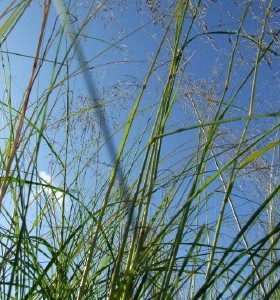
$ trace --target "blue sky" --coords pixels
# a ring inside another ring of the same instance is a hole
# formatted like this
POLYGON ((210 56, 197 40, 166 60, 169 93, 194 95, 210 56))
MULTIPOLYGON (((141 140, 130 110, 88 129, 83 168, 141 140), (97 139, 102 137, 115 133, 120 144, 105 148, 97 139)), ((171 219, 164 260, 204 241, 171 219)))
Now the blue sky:
MULTIPOLYGON (((143 83, 147 70, 154 56, 167 23, 165 18, 153 23, 152 19, 157 13, 149 13, 149 6, 144 2, 129 1, 127 5, 113 3, 118 8, 111 11, 110 7, 99 15, 84 33, 85 37, 81 39, 85 56, 87 57, 92 80, 101 99, 104 95, 104 102, 112 101, 112 108, 107 109, 108 122, 113 129, 114 123, 117 127, 120 119, 124 119, 133 103, 139 89, 143 83), (123 98, 115 99, 120 90, 123 94, 123 98), (118 89, 116 85, 127 86, 124 90, 118 89), (116 45, 107 50, 110 44, 114 43, 120 40, 116 45), (140 11, 136 11, 136 6, 140 11)), ((208 38, 204 35, 196 38, 184 52, 186 62, 186 89, 192 89, 197 82, 201 83, 202 89, 211 94, 210 86, 216 90, 213 96, 218 98, 223 88, 227 69, 227 64, 234 40, 234 34, 229 41, 229 36, 225 34, 208 38)), ((32 3, 13 31, 8 40, 2 47, 4 60, 8 63, 5 51, 10 51, 9 57, 12 86, 12 101, 17 108, 18 99, 22 99, 32 66, 32 57, 35 52, 37 39, 39 34, 42 15, 42 5, 39 1, 32 3)), ((207 9, 208 15, 195 25, 191 36, 195 36, 201 33, 207 24, 208 31, 222 30, 229 31, 238 29, 238 18, 241 9, 232 2, 209 1, 207 9)), ((277 74, 277 62, 271 70, 268 64, 262 63, 259 74, 258 80, 263 82, 257 92, 258 100, 256 106, 256 111, 271 111, 279 105, 278 90, 270 88, 277 85, 277 76, 272 76, 268 78, 267 74, 277 74), (270 105, 262 105, 263 100, 269 101, 270 105)), ((148 104, 152 106, 161 98, 160 92, 168 71, 168 64, 160 65, 165 59, 172 46, 172 33, 170 33, 157 65, 157 71, 150 81, 140 108, 145 110, 148 104)), ((188 99, 181 98, 175 103, 169 124, 173 129, 194 124, 196 119, 185 113, 189 108, 188 99)), ((232 89, 228 93, 229 99, 249 70, 253 54, 256 50, 250 47, 244 38, 244 46, 241 50, 244 63, 235 69, 232 78, 232 89)), ((84 102, 83 97, 87 97, 88 91, 81 76, 75 76, 71 82, 70 91, 76 109, 80 109, 94 102, 84 102)), ((45 62, 32 95, 33 107, 42 100, 37 100, 49 85, 54 64, 45 62)), ((195 130, 177 135, 175 139, 171 136, 164 141, 163 156, 173 152, 175 148, 187 139, 191 149, 196 140, 195 130)), ((62 117, 65 106, 65 91, 57 89, 57 94, 53 93, 49 101, 48 110, 54 112, 53 122, 57 118, 62 117), (56 95, 61 98, 56 100, 56 95)), ((43 142, 40 151, 38 170, 47 174, 51 172, 52 167, 48 157, 49 148, 43 142)), ((236 111, 246 114, 247 105, 250 92, 250 85, 242 90, 236 99, 236 111)), ((73 2, 73 28, 77 28, 88 9, 86 5, 73 2)), ((258 34, 261 28, 257 18, 254 22, 249 15, 244 27, 248 34, 258 34)), ((52 6, 45 42, 52 31, 57 16, 54 6, 52 6)), ((106 165, 113 165, 104 148, 98 159, 106 165)), ((66 136, 62 127, 57 131, 53 131, 54 137, 50 133, 50 138, 63 140, 66 136)), ((57 37, 47 55, 47 59, 52 60, 58 45, 57 37)), ((132 131, 136 135, 143 130, 141 126, 142 114, 132 131)), ((69 43, 63 38, 58 59, 62 59, 63 52, 69 43)), ((76 70, 77 64, 73 58, 69 67, 70 73, 76 70)), ((148 121, 150 116, 155 114, 152 109, 147 109, 144 119, 148 121)), ((253 6, 254 14, 258 16, 261 10, 258 5, 253 6)), ((115 144, 119 143, 122 131, 115 136, 115 144)), ((232 130, 239 132, 243 128, 233 126, 232 130)), ((93 112, 87 116, 94 120, 93 112)), ((92 145, 88 144, 89 151, 93 150, 92 145)), ((164 4, 160 14, 164 15, 164 4)), ((61 79, 66 71, 63 67, 61 79)), ((80 133, 83 127, 75 129, 80 133)), ((55 31, 60 26, 56 23, 55 31)), ((149 135, 143 141, 144 145, 149 135)), ((58 147, 63 145, 58 141, 58 147)), ((28 113, 33 113, 32 108, 28 113)), ((233 110, 230 114, 235 115, 233 110)))
MULTIPOLYGON (((109 0, 107 8, 100 12, 87 27, 80 39, 89 70, 86 74, 93 82, 100 101, 105 103, 106 120, 112 133, 117 131, 113 139, 117 149, 123 132, 123 124, 131 109, 143 84, 148 69, 152 62, 161 40, 169 17, 165 10, 165 6, 170 1, 163 1, 158 11, 151 13, 146 1, 129 1, 125 4, 109 0), (153 18, 158 15, 160 19, 153 23, 153 18)), ((42 140, 36 166, 35 181, 41 179, 61 189, 67 189, 77 197, 84 198, 87 205, 106 186, 113 162, 99 135, 98 123, 93 107, 96 103, 90 96, 88 89, 81 74, 75 73, 79 67, 72 49, 68 58, 68 69, 64 65, 56 82, 64 79, 68 74, 75 74, 69 82, 64 81, 51 94, 48 100, 45 137, 48 142, 42 140), (67 143, 65 118, 67 106, 71 116, 69 141, 67 143), (101 146, 102 151, 95 151, 101 146), (66 161, 67 168, 62 165, 66 161)), ((208 120, 212 117, 223 93, 229 62, 236 36, 227 34, 201 35, 204 31, 237 31, 242 8, 231 1, 205 1, 207 7, 202 7, 201 16, 192 29, 191 36, 195 38, 184 51, 184 64, 181 71, 182 79, 177 98, 167 123, 166 132, 198 123, 196 112, 208 120)), ((39 35, 42 17, 42 1, 32 1, 26 12, 14 29, 6 42, 2 44, 1 49, 6 71, 6 80, 11 73, 11 96, 13 108, 18 108, 23 98, 30 74, 39 35)), ((140 112, 137 116, 126 149, 130 153, 125 156, 123 163, 125 170, 129 169, 132 160, 135 155, 139 157, 127 182, 130 187, 139 174, 139 167, 144 155, 141 151, 146 145, 150 136, 152 121, 162 94, 163 87, 168 77, 168 61, 172 52, 173 42, 173 29, 167 37, 139 108, 140 112)), ((162 182, 166 184, 167 175, 184 168, 189 174, 180 191, 172 208, 186 199, 193 173, 192 157, 198 146, 198 129, 194 129, 164 138, 161 157, 163 161, 159 170, 162 182)), ((47 89, 61 65, 53 63, 56 52, 60 63, 71 40, 63 36, 60 42, 59 21, 53 4, 44 40, 45 46, 52 33, 57 34, 50 45, 44 64, 34 85, 27 115, 35 122, 37 114, 43 120, 42 110, 47 89)), ((224 102, 229 101, 253 66, 257 48, 245 35, 252 35, 256 40, 261 32, 262 1, 256 1, 249 12, 243 28, 243 36, 238 48, 230 83, 224 102)), ((279 63, 276 56, 270 54, 260 66, 257 81, 255 112, 260 113, 279 111, 279 63)), ((245 122, 221 125, 221 135, 216 141, 216 153, 223 151, 222 146, 228 147, 227 152, 218 156, 224 164, 235 152, 229 146, 238 142, 241 133, 244 128, 245 122)), ((243 176, 236 190, 238 201, 238 211, 245 216, 255 205, 256 187, 261 184, 252 177, 243 182, 243 176), (244 205, 241 196, 247 197, 249 206, 244 205)), ((207 216, 210 221, 216 220, 223 195, 221 182, 216 181, 211 185, 209 191, 209 206, 203 208, 198 222, 204 223, 207 216)), ((235 98, 234 104, 225 116, 232 117, 248 114, 252 78, 235 98)), ((87 1, 70 1, 72 13, 70 18, 75 31, 81 25, 90 5, 87 1)), ((251 127, 250 135, 259 135, 264 128, 271 128, 271 123, 253 121, 251 127)), ((36 140, 36 135, 26 145, 26 158, 23 163, 23 173, 29 162, 36 140)), ((216 166, 209 157, 205 178, 213 174, 216 166)), ((7 101, 5 94, 4 77, 2 72, 0 86, 0 95, 3 102, 7 101)), ((2 131, 0 145, 4 153, 4 140, 10 132, 6 129, 2 131)), ((155 206, 157 198, 164 197, 165 191, 161 190, 154 195, 155 206)), ((270 29, 275 29, 279 23, 279 17, 275 17, 270 29)), ((236 225, 224 230, 225 235, 236 231, 236 225)), ((231 209, 227 208, 226 214, 230 223, 233 219, 231 209)), ((7 120, 5 111, 1 117, 4 125, 7 120)), ((186 32, 191 20, 190 17, 184 26, 186 32)), ((275 42, 275 51, 279 51, 279 43, 275 42)), ((267 35, 265 42, 271 42, 271 36, 267 35)), ((56 197, 61 198, 61 191, 56 191, 56 197)), ((0 5, 7 5, 8 1, 0 1, 0 5)), ((228 243, 229 239, 225 236, 224 243, 228 243)), ((48 187, 45 194, 50 194, 48 187)), ((40 194, 41 189, 34 192, 40 194)), ((100 205, 97 200, 96 207, 100 205)))

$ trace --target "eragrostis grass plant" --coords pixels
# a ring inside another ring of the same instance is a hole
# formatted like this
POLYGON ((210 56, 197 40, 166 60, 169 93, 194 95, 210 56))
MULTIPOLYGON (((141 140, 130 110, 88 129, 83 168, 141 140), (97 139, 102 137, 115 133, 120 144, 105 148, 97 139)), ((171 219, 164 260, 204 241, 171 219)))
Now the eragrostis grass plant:
POLYGON ((280 228, 279 217, 279 106, 279 7, 276 1, 212 1, 208 0, 148 1, 30 1, 3 1, 0 12, 1 96, 1 114, 0 265, 0 299, 280 299, 279 251, 280 228), (22 36, 30 31, 29 42, 23 43, 22 36))

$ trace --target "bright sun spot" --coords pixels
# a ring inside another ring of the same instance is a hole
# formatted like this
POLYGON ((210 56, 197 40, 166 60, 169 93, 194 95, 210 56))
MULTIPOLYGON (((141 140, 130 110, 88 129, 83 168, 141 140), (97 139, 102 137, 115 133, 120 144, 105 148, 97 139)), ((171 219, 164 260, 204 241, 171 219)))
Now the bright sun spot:
POLYGON ((42 172, 39 172, 39 177, 44 181, 47 183, 51 184, 52 182, 52 177, 44 171, 40 171, 42 172))
POLYGON ((65 202, 69 200, 69 196, 65 195, 64 197, 64 193, 60 191, 55 190, 56 187, 58 187, 56 183, 53 179, 51 175, 50 175, 44 171, 40 171, 39 174, 39 176, 43 184, 46 184, 51 186, 53 187, 41 187, 40 193, 44 192, 47 196, 50 196, 52 200, 54 200, 56 204, 58 204, 61 208, 63 199, 64 199, 65 202))

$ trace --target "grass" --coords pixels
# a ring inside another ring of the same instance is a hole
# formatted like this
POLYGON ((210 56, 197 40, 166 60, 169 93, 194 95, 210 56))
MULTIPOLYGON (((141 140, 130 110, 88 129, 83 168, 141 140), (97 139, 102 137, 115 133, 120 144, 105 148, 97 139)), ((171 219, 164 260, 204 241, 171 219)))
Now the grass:
POLYGON ((225 4, 208 1, 139 1, 138 12, 128 4, 111 1, 78 6, 78 2, 46 1, 15 1, 4 5, 0 12, 1 54, 2 73, 1 125, 0 252, 0 299, 279 299, 279 143, 279 85, 277 78, 279 63, 279 9, 275 2, 248 1, 244 4, 225 4), (34 39, 33 55, 16 46, 18 35, 27 25, 32 9, 42 14, 34 39), (129 52, 136 38, 140 45, 144 34, 150 53, 139 59, 129 52), (130 13, 142 21, 132 31, 128 24, 119 32, 121 21, 130 13), (28 75, 17 82, 16 63, 18 58, 28 75), (102 39, 90 33, 101 25, 107 28, 102 39), (220 25, 210 19, 217 19, 216 8, 222 12, 220 25), (106 78, 101 81, 104 68, 106 78))

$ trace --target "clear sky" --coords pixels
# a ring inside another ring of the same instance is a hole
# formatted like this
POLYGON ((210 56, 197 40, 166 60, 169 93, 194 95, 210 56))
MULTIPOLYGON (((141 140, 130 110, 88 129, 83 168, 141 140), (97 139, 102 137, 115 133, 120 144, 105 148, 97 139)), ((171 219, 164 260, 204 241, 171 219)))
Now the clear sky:
MULTIPOLYGON (((62 192, 66 191, 65 202, 70 211, 78 199, 83 199, 85 207, 94 199, 90 205, 97 210, 100 206, 97 195, 103 195, 114 162, 110 156, 96 117, 95 99, 90 99, 91 92, 86 84, 72 47, 65 60, 65 53, 72 41, 62 33, 55 7, 52 3, 40 56, 46 51, 44 62, 34 82, 28 106, 21 144, 23 155, 20 159, 22 168, 15 171, 16 176, 24 176, 28 171, 27 179, 34 181, 42 180, 46 187, 33 188, 29 201, 41 200, 41 206, 45 205, 39 194, 45 193, 46 198, 53 192, 47 185, 55 186, 54 196, 59 202, 57 209, 61 210, 62 192), (33 156, 39 133, 45 127, 37 158, 33 156), (51 85, 53 90, 48 94, 51 85)), ((174 1, 138 1, 109 1, 85 27, 78 38, 86 60, 86 76, 90 78, 100 102, 110 132, 114 135, 112 139, 117 151, 127 118, 143 86, 146 75, 154 59, 169 21, 174 1)), ((178 78, 173 89, 178 91, 165 128, 166 132, 213 120, 219 102, 223 97, 227 75, 244 5, 233 1, 204 1, 189 37, 192 41, 184 49, 178 78)), ((31 1, 22 16, 0 48, 3 68, 0 79, 1 122, 0 141, 2 158, 8 148, 7 137, 11 135, 10 123, 17 122, 17 114, 26 93, 41 28, 43 9, 42 1, 31 1)), ((173 49, 174 29, 172 25, 161 50, 146 88, 127 143, 122 163, 123 171, 132 170, 125 179, 128 186, 134 187, 151 133, 154 119, 169 75, 169 64, 173 49)), ((234 99, 224 118, 247 116, 252 92, 253 75, 242 85, 253 67, 263 23, 264 1, 254 1, 244 22, 235 58, 232 63, 232 72, 222 108, 234 99)), ((165 138, 162 145, 160 160, 158 190, 154 193, 153 206, 157 206, 166 193, 171 174, 175 176, 186 174, 169 214, 182 204, 188 193, 195 174, 195 166, 205 142, 200 129, 194 128, 165 138)), ((264 48, 275 39, 271 50, 260 64, 256 82, 254 114, 279 113, 280 102, 279 93, 279 38, 274 34, 279 28, 279 15, 275 1, 265 33, 264 48)), ((213 151, 205 161, 205 181, 216 172, 217 165, 213 157, 217 158, 219 167, 225 164, 236 154, 236 148, 245 125, 245 121, 221 125, 213 146, 213 151)), ((249 214, 267 193, 267 180, 270 171, 264 170, 258 177, 241 174, 234 189, 233 198, 236 202, 236 210, 245 221, 249 214)), ((217 219, 224 194, 222 180, 218 179, 210 184, 204 196, 209 200, 194 217, 189 225, 193 226, 195 222, 204 223, 206 219, 211 223, 217 219)), ((93 2, 93 12, 99 9, 97 1, 67 1, 70 6, 72 27, 76 32, 83 23, 93 2)), ((251 122, 246 138, 248 143, 278 122, 277 118, 251 122)), ((230 240, 229 236, 236 234, 237 228, 231 207, 227 206, 225 216, 227 227, 223 227, 222 233, 225 237, 221 243, 227 244, 230 240)), ((192 19, 189 15, 186 20, 180 42, 182 46, 192 19)), ((30 210, 29 224, 34 226, 32 216, 36 218, 37 210, 30 210)), ((3 204, 10 210, 13 205, 8 195, 3 204)), ((259 163, 264 165, 272 158, 269 154, 259 163)), ((9 2, 1 0, 0 7, 7 7, 9 2)), ((277 134, 273 133, 268 139, 274 140, 277 134)), ((277 168, 275 177, 280 178, 277 168)), ((225 179, 229 178, 226 172, 225 179)))
MULTIPOLYGON (((168 21, 168 1, 163 1, 159 8, 155 6, 153 12, 145 1, 129 1, 125 4, 109 1, 106 8, 88 25, 80 38, 84 53, 88 61, 89 71, 97 92, 103 102, 112 102, 106 109, 107 122, 113 132, 122 122, 129 112, 144 81, 145 76, 157 50, 168 21), (155 17, 160 19, 152 22, 155 17)), ((232 1, 206 1, 201 10, 201 18, 194 26, 190 36, 196 37, 184 51, 185 71, 183 79, 185 83, 180 88, 179 95, 168 123, 170 130, 195 124, 196 117, 190 112, 190 99, 184 96, 191 92, 197 98, 198 107, 207 109, 202 101, 217 101, 224 87, 230 54, 235 39, 234 35, 220 34, 199 35, 203 32, 222 31, 237 31, 242 7, 237 5, 232 1)), ((11 94, 12 104, 16 109, 23 98, 31 70, 42 19, 42 3, 33 0, 1 49, 6 69, 11 75, 11 94)), ((64 52, 70 42, 63 37, 59 47, 59 34, 54 37, 59 27, 55 7, 52 5, 44 41, 45 46, 52 33, 52 40, 46 56, 49 61, 45 62, 34 86, 27 115, 31 115, 42 102, 44 94, 50 83, 54 70, 58 70, 59 64, 54 67, 53 62, 57 50, 59 63, 63 58, 64 52)), ((172 30, 168 36, 155 68, 154 74, 149 83, 139 109, 144 111, 137 120, 132 131, 132 139, 143 131, 143 120, 147 123, 150 117, 155 115, 155 105, 162 95, 161 92, 168 73, 167 55, 172 51, 172 30)), ((255 111, 261 113, 274 111, 279 105, 279 87, 278 80, 279 64, 271 53, 261 65, 257 80, 262 83, 257 88, 255 111)), ((65 115, 66 83, 55 90, 48 101, 48 125, 55 124, 46 134, 59 155, 63 148, 65 136, 64 126, 57 122, 65 115)), ((73 123, 73 137, 81 140, 72 146, 74 163, 67 179, 67 185, 71 185, 75 179, 76 159, 74 153, 85 149, 85 166, 90 153, 94 153, 97 144, 91 140, 96 137, 97 131, 92 132, 86 123, 95 124, 94 111, 90 110, 84 117, 80 116, 73 123)), ((248 73, 257 50, 244 37, 243 39, 230 84, 230 89, 226 97, 230 98, 248 73)), ((189 154, 196 143, 196 130, 165 139, 162 156, 175 154, 171 161, 163 164, 163 168, 172 170, 171 165, 186 156, 186 152, 179 152, 177 158, 175 152, 178 146, 188 141, 189 154)), ((69 89, 71 96, 70 112, 74 114, 78 110, 94 105, 94 101, 87 99, 89 93, 80 74, 71 78, 69 89)), ((50 152, 50 148, 43 141, 40 150, 37 171, 62 176, 60 168, 50 152)), ((261 29, 260 19, 262 10, 260 1, 252 6, 243 28, 244 34, 255 36, 259 34, 261 29)), ((235 99, 235 108, 228 112, 229 117, 247 113, 251 78, 235 99)), ((70 18, 74 29, 79 27, 88 11, 88 3, 82 1, 70 3, 72 14, 70 18)), ((111 160, 107 155, 105 146, 98 158, 94 156, 93 161, 99 160, 104 167, 102 172, 110 171, 111 160)), ((75 58, 70 54, 69 72, 75 72, 78 68, 75 58)), ((240 126, 228 125, 237 134, 244 126, 240 126)), ((84 177, 86 186, 91 183, 93 174, 84 177)), ((122 129, 115 135, 115 142, 117 146, 122 133, 122 129)), ((1 86, 1 96, 5 98, 3 80, 1 86)), ((66 68, 62 67, 61 79, 65 76, 66 68)), ((205 118, 211 118, 210 106, 205 118)), ((145 145, 149 136, 148 131, 143 141, 145 145)), ((191 20, 186 21, 186 29, 191 20)), ((61 181, 57 178, 56 185, 61 181)), ((3 0, 2 5, 8 5, 3 0)), ((276 19, 271 26, 276 24, 276 19)))

